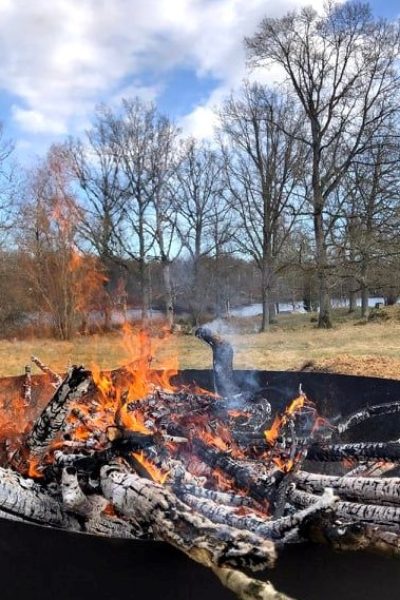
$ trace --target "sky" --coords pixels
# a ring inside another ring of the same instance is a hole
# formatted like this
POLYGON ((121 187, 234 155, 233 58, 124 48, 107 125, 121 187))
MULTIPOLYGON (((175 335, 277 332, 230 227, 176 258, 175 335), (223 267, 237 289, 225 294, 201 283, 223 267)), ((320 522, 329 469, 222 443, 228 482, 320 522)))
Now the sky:
MULTIPOLYGON (((231 90, 238 86, 246 75, 243 36, 252 34, 263 16, 278 17, 306 3, 320 9, 324 0, 184 0, 0 0, 0 120, 4 125, 6 136, 14 140, 17 154, 26 160, 43 153, 50 143, 63 140, 67 135, 78 135, 88 128, 96 105, 104 103, 116 108, 123 97, 138 96, 145 100, 152 100, 190 135, 205 137, 212 135, 214 118, 213 110, 231 90)), ((399 0, 371 0, 375 14, 391 18, 400 13, 399 0)))

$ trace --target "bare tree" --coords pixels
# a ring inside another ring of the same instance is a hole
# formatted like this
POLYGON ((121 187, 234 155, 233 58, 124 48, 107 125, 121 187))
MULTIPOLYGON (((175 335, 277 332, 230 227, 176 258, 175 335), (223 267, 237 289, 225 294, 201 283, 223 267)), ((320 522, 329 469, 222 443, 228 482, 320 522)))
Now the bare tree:
POLYGON ((156 247, 155 251, 160 261, 164 291, 164 301, 165 313, 168 325, 172 331, 174 323, 174 296, 171 272, 171 264, 173 260, 179 253, 179 241, 177 237, 177 224, 178 216, 175 205, 176 185, 176 179, 175 175, 180 161, 180 156, 177 137, 180 131, 165 117, 159 116, 155 122, 149 144, 148 161, 147 166, 149 183, 146 190, 150 200, 150 212, 147 221, 150 230, 153 234, 156 247))
POLYGON ((119 117, 108 111, 107 116, 110 149, 121 168, 120 181, 122 196, 122 210, 120 223, 116 235, 124 255, 138 264, 141 293, 142 320, 147 320, 150 301, 149 260, 155 259, 158 250, 162 266, 165 286, 165 300, 167 317, 171 325, 173 320, 173 307, 172 288, 169 269, 173 247, 172 242, 175 230, 169 190, 170 180, 175 165, 174 148, 177 131, 167 118, 159 114, 154 104, 146 104, 137 98, 132 100, 123 100, 123 111, 119 117))
POLYGON ((123 196, 122 209, 122 218, 116 235, 124 256, 138 264, 139 272, 142 318, 145 322, 148 318, 150 299, 149 271, 147 261, 149 254, 155 243, 154 234, 148 228, 147 219, 152 198, 148 192, 149 180, 148 157, 151 140, 157 115, 155 106, 145 104, 137 98, 133 100, 122 100, 122 114, 118 116, 109 110, 107 114, 107 120, 109 135, 109 142, 112 153, 121 166, 121 176, 120 183, 123 196))
POLYGON ((272 316, 270 312, 277 275, 285 265, 285 248, 305 200, 300 186, 304 173, 304 145, 295 139, 303 134, 302 122, 296 113, 294 103, 261 86, 245 84, 239 97, 231 97, 225 104, 221 114, 221 126, 228 186, 231 197, 231 206, 237 216, 235 242, 241 253, 251 256, 261 273, 261 292, 263 309, 261 331, 267 330, 272 316))
POLYGON ((381 265, 389 258, 400 254, 400 249, 397 239, 400 191, 400 180, 397 168, 400 158, 400 135, 396 133, 396 126, 393 122, 390 127, 386 127, 370 141, 370 146, 349 169, 343 181, 343 194, 346 200, 345 209, 345 240, 343 246, 346 249, 344 271, 346 278, 350 277, 353 282, 352 292, 361 291, 361 313, 364 318, 368 313, 369 290, 373 277, 376 281, 373 268, 381 265))
POLYGON ((186 142, 183 150, 184 154, 176 174, 177 185, 174 201, 174 207, 178 216, 177 225, 177 231, 181 243, 191 257, 192 273, 188 275, 187 281, 190 292, 190 306, 193 322, 197 324, 204 306, 204 289, 201 291, 201 267, 202 259, 215 253, 219 257, 223 247, 231 237, 228 215, 228 208, 223 196, 224 179, 223 174, 223 163, 217 151, 206 144, 191 139, 186 142))
POLYGON ((322 16, 309 7, 289 14, 282 18, 276 19, 267 18, 262 21, 256 34, 246 40, 249 55, 254 65, 278 64, 286 74, 289 88, 297 97, 308 126, 308 135, 304 140, 310 147, 312 154, 312 166, 311 170, 313 214, 320 307, 319 327, 331 327, 328 273, 329 269, 326 242, 324 212, 327 201, 339 185, 354 159, 364 152, 368 140, 364 133, 368 130, 371 134, 392 116, 398 108, 399 76, 397 68, 397 61, 400 54, 400 22, 390 23, 384 20, 374 20, 368 5, 355 2, 341 4, 329 1, 322 16))
POLYGON ((17 196, 19 189, 19 184, 16 166, 11 160, 14 149, 13 143, 5 137, 4 126, 0 122, 0 246, 5 246, 15 224, 14 220, 18 203, 17 196))
POLYGON ((104 284, 104 300, 105 328, 109 328, 111 324, 110 282, 113 265, 121 263, 120 250, 117 233, 121 225, 123 213, 123 195, 120 178, 121 168, 121 158, 113 152, 110 146, 110 134, 108 126, 107 110, 99 107, 92 128, 86 132, 84 140, 71 140, 66 148, 68 155, 67 159, 80 188, 81 205, 79 230, 84 239, 88 241, 99 257, 105 270, 106 276, 104 284))

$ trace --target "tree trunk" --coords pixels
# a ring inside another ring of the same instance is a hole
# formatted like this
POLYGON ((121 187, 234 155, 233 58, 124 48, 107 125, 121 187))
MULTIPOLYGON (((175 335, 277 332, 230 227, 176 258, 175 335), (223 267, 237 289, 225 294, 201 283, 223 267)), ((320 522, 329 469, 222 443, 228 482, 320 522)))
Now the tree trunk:
POLYGON ((319 283, 319 314, 318 327, 327 329, 332 327, 330 298, 328 288, 327 265, 327 260, 322 211, 323 207, 323 200, 322 195, 319 189, 314 189, 314 228, 316 244, 316 259, 317 275, 319 283))
POLYGON ((262 308, 262 322, 260 328, 260 332, 268 331, 271 323, 276 316, 274 303, 271 298, 271 294, 273 286, 273 270, 272 266, 273 262, 271 249, 269 244, 270 240, 270 236, 264 232, 264 241, 263 260, 261 270, 261 286, 262 308))
POLYGON ((368 317, 369 307, 369 289, 367 281, 368 281, 368 269, 366 261, 363 261, 361 268, 361 315, 364 319, 368 317))
POLYGON ((200 318, 202 310, 201 293, 199 284, 200 274, 200 256, 198 255, 196 249, 196 254, 193 258, 193 277, 192 288, 190 294, 190 308, 192 323, 193 326, 198 327, 200 323, 200 318))
POLYGON ((165 302, 165 306, 166 318, 170 331, 172 331, 174 323, 174 311, 173 296, 171 278, 171 274, 170 263, 166 258, 161 260, 163 278, 164 286, 165 302))
POLYGON ((269 289, 263 286, 262 289, 262 320, 260 328, 260 332, 265 332, 269 330, 270 322, 270 306, 269 289))
POLYGON ((363 283, 361 287, 361 316, 364 318, 368 318, 369 308, 368 304, 369 300, 369 291, 367 286, 363 283))
POLYGON ((140 281, 141 291, 141 315, 143 322, 147 322, 149 315, 149 271, 148 266, 144 258, 141 258, 139 262, 140 281))
POLYGON ((357 305, 357 296, 355 291, 351 290, 349 292, 349 313, 354 313, 356 309, 357 305))
POLYGON ((392 306, 396 304, 398 299, 398 296, 397 291, 392 289, 387 291, 384 297, 384 302, 385 306, 392 306))
POLYGON ((269 324, 273 324, 276 323, 276 303, 272 302, 270 302, 269 307, 269 324))

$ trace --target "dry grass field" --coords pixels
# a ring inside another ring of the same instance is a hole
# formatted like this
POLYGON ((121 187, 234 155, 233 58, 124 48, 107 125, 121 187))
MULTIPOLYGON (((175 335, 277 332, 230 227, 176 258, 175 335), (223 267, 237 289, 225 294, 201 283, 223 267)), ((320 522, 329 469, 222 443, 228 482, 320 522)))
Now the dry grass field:
MULTIPOLYGON (((228 324, 238 333, 227 335, 235 349, 235 368, 283 370, 308 369, 396 378, 400 378, 400 307, 380 311, 377 318, 365 324, 357 320, 357 316, 351 318, 340 312, 335 313, 335 327, 327 331, 318 330, 308 315, 285 315, 279 317, 277 325, 273 326, 270 332, 261 334, 255 332, 259 323, 254 319, 248 319, 228 324)), ((129 361, 132 357, 123 346, 121 333, 78 337, 70 342, 62 342, 50 339, 14 340, 0 340, 0 376, 21 374, 31 355, 35 354, 57 371, 62 372, 71 364, 84 364, 89 367, 94 363, 103 368, 115 368, 129 361)), ((154 367, 161 367, 171 363, 171 357, 177 357, 180 368, 208 368, 211 364, 211 351, 192 335, 174 335, 165 340, 154 339, 156 348, 154 362, 154 367)))

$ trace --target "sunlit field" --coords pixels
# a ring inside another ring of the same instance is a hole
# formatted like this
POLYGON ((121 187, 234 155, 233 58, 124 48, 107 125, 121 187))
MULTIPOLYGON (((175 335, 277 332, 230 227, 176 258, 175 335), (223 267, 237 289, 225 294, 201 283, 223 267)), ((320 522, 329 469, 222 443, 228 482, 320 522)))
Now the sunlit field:
MULTIPOLYGON (((229 322, 229 327, 238 333, 226 336, 235 348, 235 368, 283 370, 297 370, 303 368, 388 377, 400 378, 400 322, 397 309, 386 309, 387 318, 364 324, 355 316, 351 318, 340 312, 335 314, 336 320, 333 330, 318 330, 308 315, 282 315, 268 333, 256 333, 258 322, 255 318, 229 322)), ((103 368, 112 369, 130 361, 131 357, 124 346, 121 333, 77 337, 71 341, 65 342, 52 339, 10 340, 0 340, 0 372, 1 376, 21 374, 31 355, 36 355, 55 370, 63 372, 72 364, 83 364, 89 367, 94 363, 103 368)), ((177 356, 180 368, 209 368, 211 364, 211 353, 208 347, 192 335, 174 335, 162 340, 153 332, 156 349, 153 362, 153 367, 161 367, 170 364, 171 358, 177 356)))

